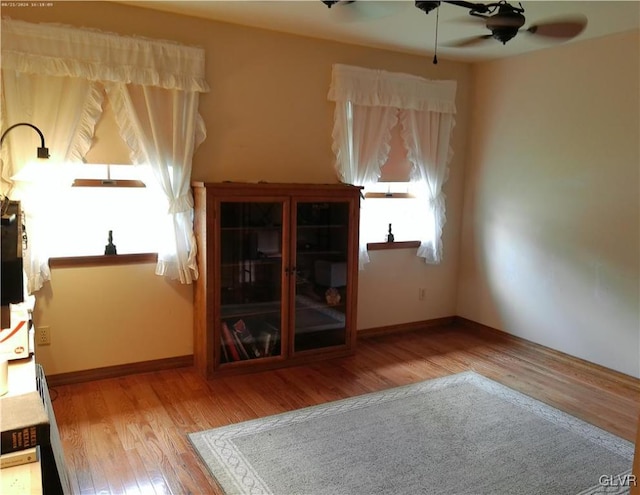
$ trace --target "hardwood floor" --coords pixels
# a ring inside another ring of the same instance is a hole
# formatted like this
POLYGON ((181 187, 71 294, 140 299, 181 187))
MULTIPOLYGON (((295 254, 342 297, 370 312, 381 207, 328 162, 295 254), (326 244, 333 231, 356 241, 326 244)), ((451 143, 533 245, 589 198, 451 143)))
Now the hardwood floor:
POLYGON ((216 494, 221 493, 187 439, 188 433, 468 370, 473 370, 633 442, 640 410, 640 380, 614 372, 498 332, 456 324, 450 326, 359 339, 356 356, 273 371, 206 381, 191 367, 53 387, 54 408, 74 491, 79 494, 164 493, 181 494, 216 494))

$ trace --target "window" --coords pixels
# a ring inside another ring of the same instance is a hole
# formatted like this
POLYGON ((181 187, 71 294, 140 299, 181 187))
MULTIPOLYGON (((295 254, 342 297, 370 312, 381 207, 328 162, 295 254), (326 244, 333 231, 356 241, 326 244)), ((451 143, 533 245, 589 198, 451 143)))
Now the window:
POLYGON ((420 239, 419 230, 423 226, 416 222, 416 218, 424 218, 424 211, 419 210, 419 202, 416 197, 415 191, 410 182, 411 164, 407 157, 407 151, 402 139, 399 122, 392 128, 391 135, 389 157, 381 169, 381 175, 377 182, 366 186, 364 192, 371 219, 362 233, 367 243, 374 243, 387 242, 390 223, 394 242, 407 241, 415 241, 420 239))
MULTIPOLYGON (((190 183, 193 153, 206 137, 206 126, 198 111, 199 94, 210 90, 204 76, 205 50, 200 47, 186 46, 172 41, 152 40, 60 25, 31 23, 2 19, 2 54, 3 118, 8 122, 37 121, 53 157, 77 164, 85 159, 94 142, 95 127, 104 113, 101 91, 106 90, 119 127, 125 130, 128 147, 133 149, 130 163, 149 165, 153 172, 153 182, 157 182, 165 195, 167 207, 158 209, 157 214, 171 218, 167 224, 172 240, 167 249, 157 248, 156 274, 189 284, 198 276, 193 231, 193 211, 190 183), (145 59, 144 70, 140 70, 140 59, 145 59)), ((106 201, 95 194, 69 206, 63 202, 76 194, 60 188, 52 181, 44 188, 7 179, 22 171, 28 161, 25 144, 12 138, 3 150, 3 173, 2 190, 21 202, 26 215, 29 244, 24 256, 29 292, 37 291, 50 277, 47 262, 52 245, 51 232, 58 238, 71 239, 69 232, 80 227, 68 219, 79 210, 90 207, 84 201, 100 202, 110 212, 123 200, 117 196, 106 201), (46 220, 52 225, 42 226, 41 209, 55 218, 46 220)), ((118 222, 129 217, 127 207, 113 216, 118 222)), ((130 162, 110 158, 96 162, 106 164, 122 164, 130 162)), ((110 152, 115 148, 114 143, 106 142, 110 152)), ((138 222, 138 233, 146 223, 138 222)))
MULTIPOLYGON (((54 208, 43 210, 46 217, 44 234, 49 240, 49 253, 51 257, 59 257, 101 255, 105 254, 105 246, 108 242, 109 231, 113 231, 113 242, 116 246, 118 254, 145 253, 155 253, 166 240, 161 238, 162 233, 170 231, 163 227, 163 222, 168 221, 166 200, 152 180, 143 180, 149 187, 76 187, 68 186, 64 194, 52 199, 54 208)), ((143 179, 137 168, 130 165, 110 166, 112 178, 143 179)), ((95 176, 104 177, 103 173, 107 166, 85 165, 95 176)), ((83 173, 85 178, 92 174, 83 173)))
MULTIPOLYGON (((420 243, 416 254, 428 263, 438 264, 442 257, 442 228, 446 220, 444 195, 441 189, 448 175, 448 162, 451 156, 450 139, 454 125, 456 81, 433 81, 413 75, 334 64, 328 98, 336 103, 334 115, 333 148, 336 154, 336 168, 341 181, 364 187, 366 195, 367 188, 376 187, 391 151, 390 138, 400 120, 403 146, 407 150, 412 164, 410 181, 415 190, 416 202, 421 202, 413 218, 420 243)), ((367 250, 367 238, 385 222, 390 223, 385 216, 390 209, 385 207, 375 212, 369 212, 370 205, 365 198, 361 207, 359 269, 370 261, 367 250)), ((412 202, 405 202, 401 215, 407 215, 412 202)))
POLYGON ((409 192, 409 184, 405 182, 397 183, 387 183, 379 182, 375 185, 366 188, 365 200, 368 204, 369 212, 372 220, 364 234, 368 243, 377 242, 387 242, 390 226, 394 241, 407 241, 419 239, 416 229, 416 218, 418 203, 417 199, 409 192))
MULTIPOLYGON (((151 176, 151 171, 130 164, 129 149, 120 136, 113 112, 105 95, 102 116, 96 125, 93 145, 86 155, 85 164, 68 167, 75 184, 65 183, 53 195, 45 191, 38 195, 38 211, 42 212, 43 221, 38 224, 45 227, 39 234, 47 240, 49 257, 69 257, 99 255, 105 254, 109 231, 113 231, 113 242, 116 246, 118 254, 147 253, 157 253, 170 239, 161 238, 171 231, 162 224, 168 221, 166 199, 151 176), (136 181, 139 187, 118 187, 118 180, 130 185, 136 181), (88 183, 95 187, 85 187, 88 183)), ((49 166, 46 162, 38 166, 42 168, 49 166)))

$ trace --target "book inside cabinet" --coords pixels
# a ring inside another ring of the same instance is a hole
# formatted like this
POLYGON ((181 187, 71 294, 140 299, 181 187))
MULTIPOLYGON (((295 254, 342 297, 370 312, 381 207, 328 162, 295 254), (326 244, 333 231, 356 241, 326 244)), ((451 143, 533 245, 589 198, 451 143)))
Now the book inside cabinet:
POLYGON ((360 188, 346 185, 206 183, 195 183, 193 187, 195 202, 195 229, 198 246, 199 278, 196 283, 194 313, 194 361, 197 368, 207 377, 282 366, 353 353, 355 346, 360 188))

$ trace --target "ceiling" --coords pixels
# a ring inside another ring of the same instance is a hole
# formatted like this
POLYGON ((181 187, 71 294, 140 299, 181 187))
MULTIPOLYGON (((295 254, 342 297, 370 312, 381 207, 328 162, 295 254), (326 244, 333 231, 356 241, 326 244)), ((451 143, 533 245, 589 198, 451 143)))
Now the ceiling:
MULTIPOLYGON (((453 48, 445 46, 449 42, 489 33, 482 20, 470 16, 466 9, 445 3, 428 15, 415 7, 413 0, 359 0, 352 3, 335 5, 330 9, 319 0, 282 1, 278 0, 255 1, 251 0, 217 1, 162 1, 149 0, 118 2, 141 7, 312 37, 431 56, 434 48, 436 21, 438 19, 438 58, 465 61, 479 61, 515 55, 549 47, 558 44, 523 32, 504 45, 492 38, 475 47, 453 48)), ((640 1, 539 1, 521 2, 525 10, 526 28, 533 24, 569 15, 583 14, 588 22, 585 30, 569 43, 640 28, 640 1)), ((515 7, 519 2, 511 2, 515 7)))

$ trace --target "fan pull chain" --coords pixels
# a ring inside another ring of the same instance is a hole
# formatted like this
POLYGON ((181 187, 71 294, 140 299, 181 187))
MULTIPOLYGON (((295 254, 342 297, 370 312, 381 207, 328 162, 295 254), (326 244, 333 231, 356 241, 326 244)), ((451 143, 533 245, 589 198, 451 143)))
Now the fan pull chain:
POLYGON ((439 15, 439 8, 437 8, 436 11, 436 20, 435 39, 435 43, 434 52, 433 63, 434 65, 438 63, 437 56, 438 35, 439 15))

